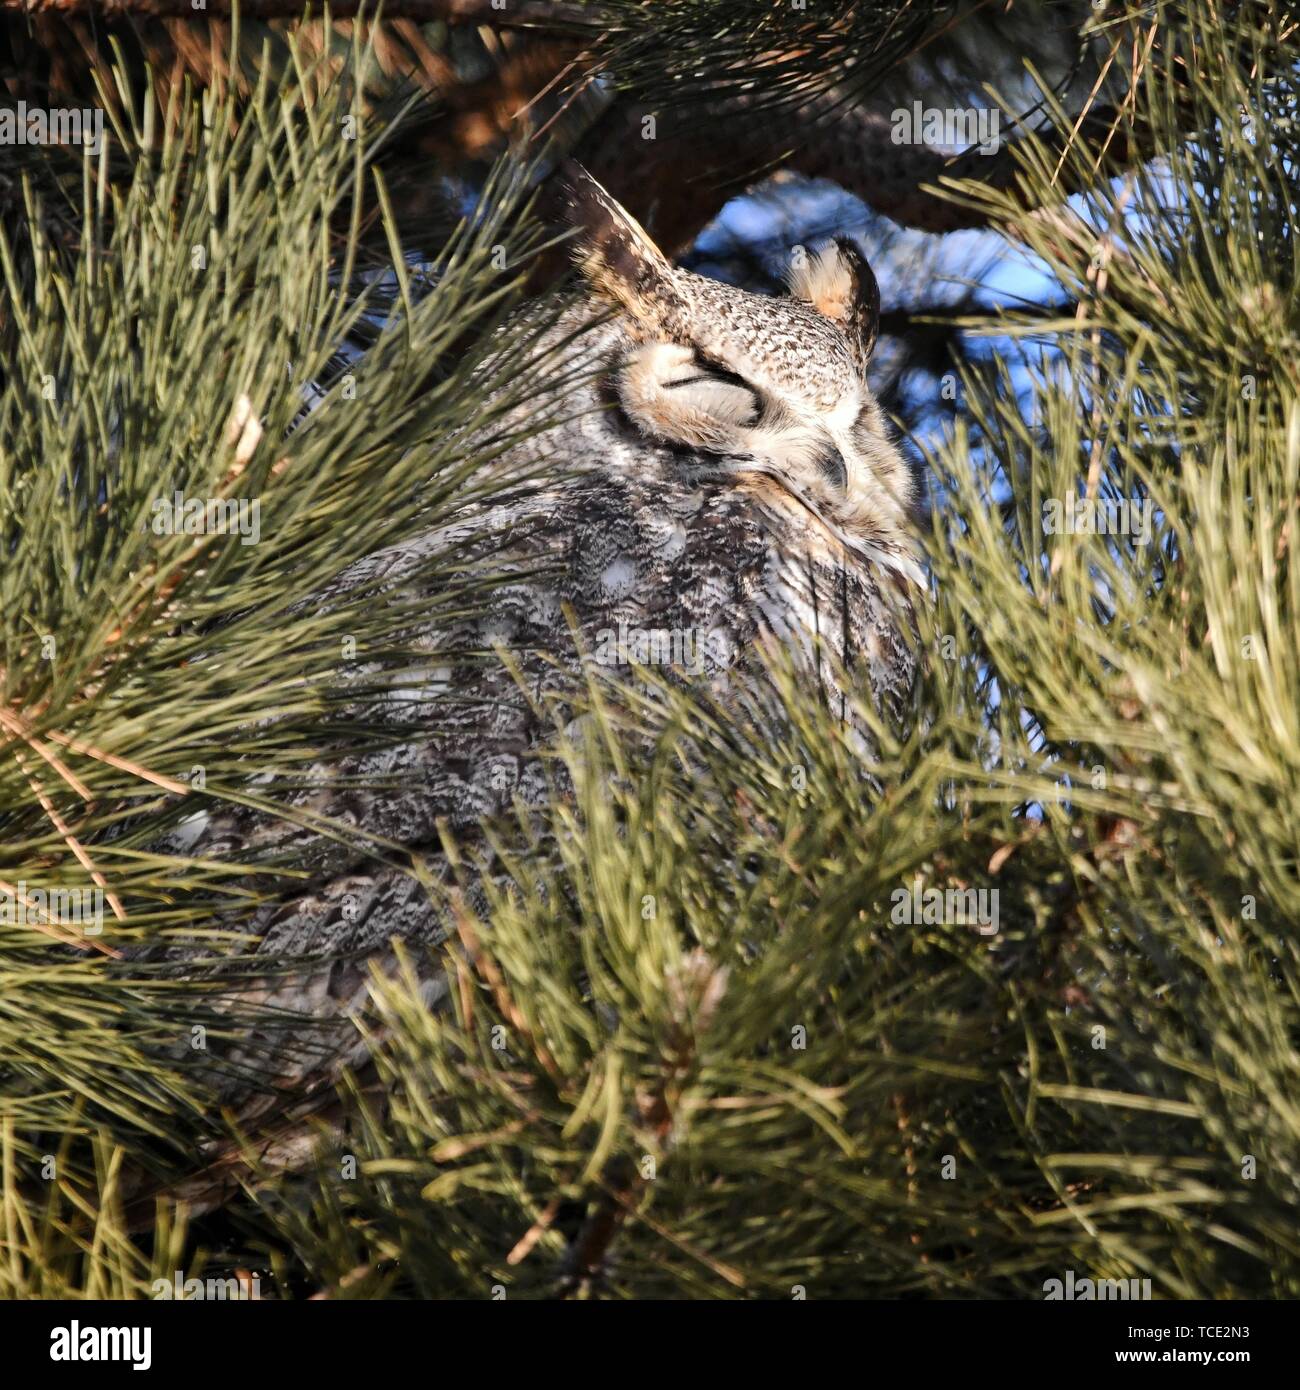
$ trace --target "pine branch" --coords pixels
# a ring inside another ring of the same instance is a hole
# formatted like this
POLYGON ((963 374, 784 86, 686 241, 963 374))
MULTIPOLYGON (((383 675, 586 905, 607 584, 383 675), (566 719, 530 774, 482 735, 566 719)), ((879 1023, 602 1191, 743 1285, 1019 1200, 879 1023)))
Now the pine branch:
MULTIPOLYGON (((565 27, 592 24, 592 10, 580 4, 553 3, 549 0, 508 0, 501 6, 492 5, 492 0, 383 0, 382 7, 377 0, 329 0, 328 9, 334 18, 350 18, 364 13, 373 17, 381 9, 384 18, 471 25, 486 24, 506 28, 517 26, 565 27)), ((191 0, 0 0, 0 16, 6 12, 29 17, 56 17, 91 16, 109 22, 125 19, 161 18, 193 20, 229 18, 235 12, 245 19, 300 19, 310 0, 206 0, 202 10, 197 12, 191 0)), ((318 12, 326 7, 323 3, 316 5, 318 12)))

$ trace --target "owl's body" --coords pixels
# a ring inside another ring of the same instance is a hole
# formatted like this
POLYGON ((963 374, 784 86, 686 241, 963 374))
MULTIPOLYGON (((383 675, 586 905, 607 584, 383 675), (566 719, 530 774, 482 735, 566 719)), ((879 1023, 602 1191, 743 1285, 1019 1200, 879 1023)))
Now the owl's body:
MULTIPOLYGON (((585 680, 593 664, 616 677, 638 662, 707 682, 724 698, 730 684, 758 677, 765 640, 794 647, 842 714, 841 667, 881 706, 900 711, 914 678, 907 617, 921 577, 905 528, 911 483, 862 376, 874 328, 852 321, 851 283, 823 279, 810 288, 843 292, 846 329, 803 300, 769 300, 696 280, 654 258, 600 191, 580 190, 583 264, 599 302, 621 312, 582 335, 575 350, 592 369, 564 403, 567 424, 520 444, 493 469, 528 473, 543 459, 557 467, 555 481, 516 489, 467 511, 452 528, 374 555, 332 587, 384 579, 407 598, 426 551, 456 545, 465 563, 510 574, 475 620, 417 635, 424 664, 402 675, 399 690, 354 709, 353 718, 401 738, 390 747, 331 759, 307 771, 290 805, 400 846, 440 871, 440 823, 458 837, 472 837, 482 821, 548 796, 547 770, 538 756, 555 727, 537 708, 585 680)), ((312 876, 285 879, 251 924, 266 955, 324 958, 262 996, 317 1017, 344 1016, 364 1000, 367 961, 386 958, 392 937, 416 946, 445 936, 445 923, 401 853, 380 855, 245 808, 213 808, 183 825, 172 847, 203 857, 273 860, 312 876)), ((282 1079, 334 1070, 286 1057, 282 1079)))

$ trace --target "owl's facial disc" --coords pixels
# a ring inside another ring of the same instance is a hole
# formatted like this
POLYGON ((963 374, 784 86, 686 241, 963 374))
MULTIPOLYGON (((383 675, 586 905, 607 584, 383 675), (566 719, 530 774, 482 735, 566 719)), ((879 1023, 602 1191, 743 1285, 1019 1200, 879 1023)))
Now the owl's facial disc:
POLYGON ((670 263, 636 221, 586 171, 571 165, 566 174, 576 264, 596 299, 616 308, 631 347, 613 379, 623 415, 649 440, 695 451, 701 464, 714 455, 721 470, 758 469, 778 479, 792 494, 831 515, 846 533, 898 525, 911 502, 910 472, 890 441, 884 417, 866 384, 866 366, 876 340, 880 305, 878 285, 863 254, 845 237, 811 253, 795 248, 787 297, 754 294, 692 273, 670 263))

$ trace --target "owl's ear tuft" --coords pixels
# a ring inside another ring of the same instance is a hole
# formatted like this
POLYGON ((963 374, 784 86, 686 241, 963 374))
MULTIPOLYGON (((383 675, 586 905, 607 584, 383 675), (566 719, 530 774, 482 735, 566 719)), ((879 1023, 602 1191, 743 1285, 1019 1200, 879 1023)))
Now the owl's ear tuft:
POLYGON ((592 289, 604 299, 638 318, 648 298, 671 269, 668 262, 639 223, 579 164, 567 159, 562 166, 562 187, 566 216, 576 233, 572 243, 575 262, 592 289))
POLYGON ((792 258, 787 280, 790 295, 807 303, 843 330, 860 369, 864 369, 876 342, 879 327, 880 299, 878 283, 865 257, 852 240, 841 237, 820 250, 810 253, 798 246, 792 258))

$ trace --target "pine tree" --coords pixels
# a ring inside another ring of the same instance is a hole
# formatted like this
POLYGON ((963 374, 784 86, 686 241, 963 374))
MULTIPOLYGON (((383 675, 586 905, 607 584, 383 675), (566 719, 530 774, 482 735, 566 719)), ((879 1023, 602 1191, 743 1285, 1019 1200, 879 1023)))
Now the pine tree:
MULTIPOLYGON (((950 420, 927 452, 929 608, 915 718, 899 728, 862 703, 875 747, 856 745, 781 659, 740 710, 643 674, 616 694, 592 684, 581 733, 555 735, 572 794, 491 834, 504 874, 485 909, 447 890, 449 1007, 428 1010, 413 967, 373 982, 373 1071, 353 1078, 311 1164, 257 1172, 224 1218, 193 1221, 165 1195, 143 1226, 123 1197, 127 1169, 180 1179, 224 1123, 205 1110, 201 1078, 168 1051, 179 1031, 202 1030, 215 1060, 242 1022, 214 1007, 215 981, 134 969, 110 951, 160 933, 200 933, 246 889, 232 867, 165 858, 150 849, 197 768, 213 796, 255 798, 250 771, 303 757, 340 709, 339 633, 400 658, 404 616, 366 604, 326 617, 304 601, 352 559, 450 516, 491 448, 482 377, 502 332, 520 334, 507 379, 545 424, 548 373, 512 309, 546 234, 529 209, 530 167, 500 165, 467 222, 400 223, 379 164, 402 120, 383 100, 361 120, 362 80, 328 83, 305 56, 288 87, 179 93, 170 111, 133 94, 97 161, 35 146, 1 171, 0 514, 4 527, 0 888, 98 880, 124 914, 102 937, 61 943, 29 920, 0 933, 6 1293, 145 1295, 161 1270, 256 1266, 267 1291, 347 1297, 1036 1297, 1067 1272, 1150 1282, 1164 1298, 1293 1297, 1300 1293, 1296 809, 1300 802, 1300 584, 1290 566, 1300 493, 1293 114, 1296 76, 1283 5, 1184 3, 1134 11, 1065 5, 1080 62, 1043 72, 1023 32, 945 8, 895 35, 897 60, 942 45, 944 80, 965 108, 993 70, 1013 135, 988 165, 968 155, 893 206, 944 227, 986 227, 1040 259, 1060 297, 1017 310, 963 314, 950 420), (283 510, 271 544, 214 551, 146 529, 160 483, 199 495, 260 496, 283 510), (298 331, 298 363, 271 360, 287 329, 298 331), (299 427, 305 387, 323 398, 299 427), (361 138, 332 136, 350 114, 361 138)), ((739 70, 765 95, 763 122, 798 123, 796 96, 866 117, 851 58, 891 16, 863 5, 804 52, 798 12, 746 28, 729 4, 637 5, 601 60, 637 101, 727 103, 739 70)), ((492 583, 446 570, 449 613, 492 583)), ((836 139, 814 126, 819 171, 843 169, 836 139)))

